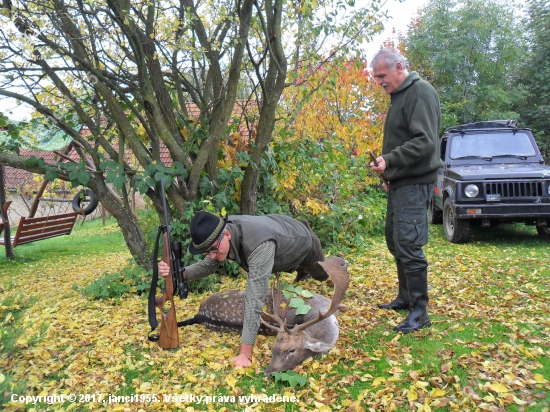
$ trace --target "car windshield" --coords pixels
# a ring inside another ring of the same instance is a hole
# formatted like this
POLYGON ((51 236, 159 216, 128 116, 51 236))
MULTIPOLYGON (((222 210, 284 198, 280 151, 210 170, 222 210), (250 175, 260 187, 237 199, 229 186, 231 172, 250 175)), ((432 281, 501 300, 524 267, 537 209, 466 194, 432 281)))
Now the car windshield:
POLYGON ((477 134, 471 133, 467 133, 463 135, 454 135, 452 139, 451 146, 449 154, 451 159, 470 158, 478 158, 489 161, 496 157, 516 157, 523 160, 530 156, 535 156, 536 152, 530 139, 526 133, 519 132, 515 133, 505 132, 492 132, 490 133, 481 133, 477 134))

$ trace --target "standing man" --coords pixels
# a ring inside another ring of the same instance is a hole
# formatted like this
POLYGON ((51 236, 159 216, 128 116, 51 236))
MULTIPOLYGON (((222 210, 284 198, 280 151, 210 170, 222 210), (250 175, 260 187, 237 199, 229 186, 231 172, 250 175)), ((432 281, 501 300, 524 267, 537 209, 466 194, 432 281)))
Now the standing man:
MULTIPOLYGON (((320 242, 307 223, 299 221, 287 216, 274 214, 261 216, 233 215, 223 218, 202 210, 194 216, 190 223, 190 229, 192 241, 188 248, 192 255, 204 254, 204 259, 185 268, 186 278, 192 281, 215 273, 219 265, 227 258, 234 261, 248 273, 245 293, 244 316, 240 353, 231 360, 237 366, 250 366, 252 362, 252 353, 260 325, 260 319, 268 290, 268 284, 271 274, 275 272, 298 272, 295 282, 306 279, 310 275, 314 280, 325 281, 330 277, 318 262, 326 260, 320 242)), ((159 262, 159 274, 165 277, 169 275, 169 267, 163 262, 159 262)), ((336 259, 344 266, 348 266, 343 258, 335 256, 326 259, 336 259)))
POLYGON ((439 133, 441 121, 440 103, 436 90, 416 72, 408 73, 406 60, 399 50, 384 48, 376 54, 370 65, 375 79, 391 97, 384 128, 382 155, 377 158, 378 165, 370 163, 372 170, 384 176, 388 182, 388 197, 385 229, 386 243, 396 262, 399 285, 398 295, 391 303, 377 305, 382 309, 409 310, 407 318, 393 329, 406 334, 432 325, 427 312, 428 298, 427 268, 428 263, 422 249, 428 240, 428 227, 427 212, 433 192, 438 170, 442 165, 439 153, 439 133))

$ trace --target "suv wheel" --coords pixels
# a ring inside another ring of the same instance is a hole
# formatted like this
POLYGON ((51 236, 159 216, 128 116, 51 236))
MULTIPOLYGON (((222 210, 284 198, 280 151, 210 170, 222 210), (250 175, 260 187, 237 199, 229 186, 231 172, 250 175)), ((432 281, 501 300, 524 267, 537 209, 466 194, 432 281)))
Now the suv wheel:
POLYGON ((451 199, 447 198, 445 201, 443 211, 443 226, 446 238, 453 243, 465 243, 469 242, 470 238, 470 221, 466 220, 457 219, 453 213, 451 199))
POLYGON ((435 204, 433 197, 430 202, 430 206, 428 210, 429 223, 434 224, 442 224, 443 222, 443 212, 436 207, 435 204))
POLYGON ((550 229, 549 224, 550 226, 550 220, 547 219, 547 226, 538 226, 536 227, 537 231, 538 234, 541 238, 550 240, 550 229))

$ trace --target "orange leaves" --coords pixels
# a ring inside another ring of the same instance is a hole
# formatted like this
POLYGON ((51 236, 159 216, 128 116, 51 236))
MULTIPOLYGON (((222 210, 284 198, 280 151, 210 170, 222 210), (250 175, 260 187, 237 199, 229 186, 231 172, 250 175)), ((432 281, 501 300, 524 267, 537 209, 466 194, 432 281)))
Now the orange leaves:
MULTIPOLYGON (((370 72, 366 69, 363 61, 343 60, 336 60, 326 63, 325 70, 317 72, 308 82, 308 89, 314 92, 304 101, 300 102, 300 110, 293 125, 295 139, 308 138, 312 140, 321 140, 332 139, 349 149, 358 148, 360 153, 364 153, 366 149, 376 150, 380 148, 382 135, 383 121, 383 114, 386 110, 387 100, 384 91, 373 82, 370 72)), ((300 88, 294 88, 287 91, 284 98, 289 101, 299 101, 300 88)))

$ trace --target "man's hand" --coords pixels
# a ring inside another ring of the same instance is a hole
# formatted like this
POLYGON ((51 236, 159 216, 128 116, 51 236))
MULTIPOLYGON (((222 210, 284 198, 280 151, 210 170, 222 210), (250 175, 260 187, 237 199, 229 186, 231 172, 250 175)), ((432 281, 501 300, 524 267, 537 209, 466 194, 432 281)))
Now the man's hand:
MULTIPOLYGON (((381 156, 380 156, 376 158, 376 161, 371 161, 369 165, 373 171, 380 175, 380 177, 383 183, 382 186, 385 191, 388 192, 388 185, 385 178, 382 175, 382 174, 386 168, 386 163, 383 157, 381 156)), ((371 157, 374 158, 374 156, 371 157)))
POLYGON ((252 357, 253 345, 247 344, 241 344, 240 353, 239 355, 231 359, 231 360, 235 365, 235 367, 247 367, 251 366, 252 362, 252 357))
POLYGON ((164 277, 165 277, 169 276, 170 272, 170 267, 164 261, 160 261, 162 262, 159 262, 158 270, 160 275, 164 277))
POLYGON ((243 354, 239 354, 238 356, 231 359, 232 362, 234 363, 235 367, 247 367, 251 366, 252 362, 247 356, 243 354))
POLYGON ((386 163, 383 157, 381 156, 380 156, 376 158, 378 165, 377 165, 373 162, 370 163, 370 166, 373 171, 379 174, 383 173, 386 168, 386 163))

